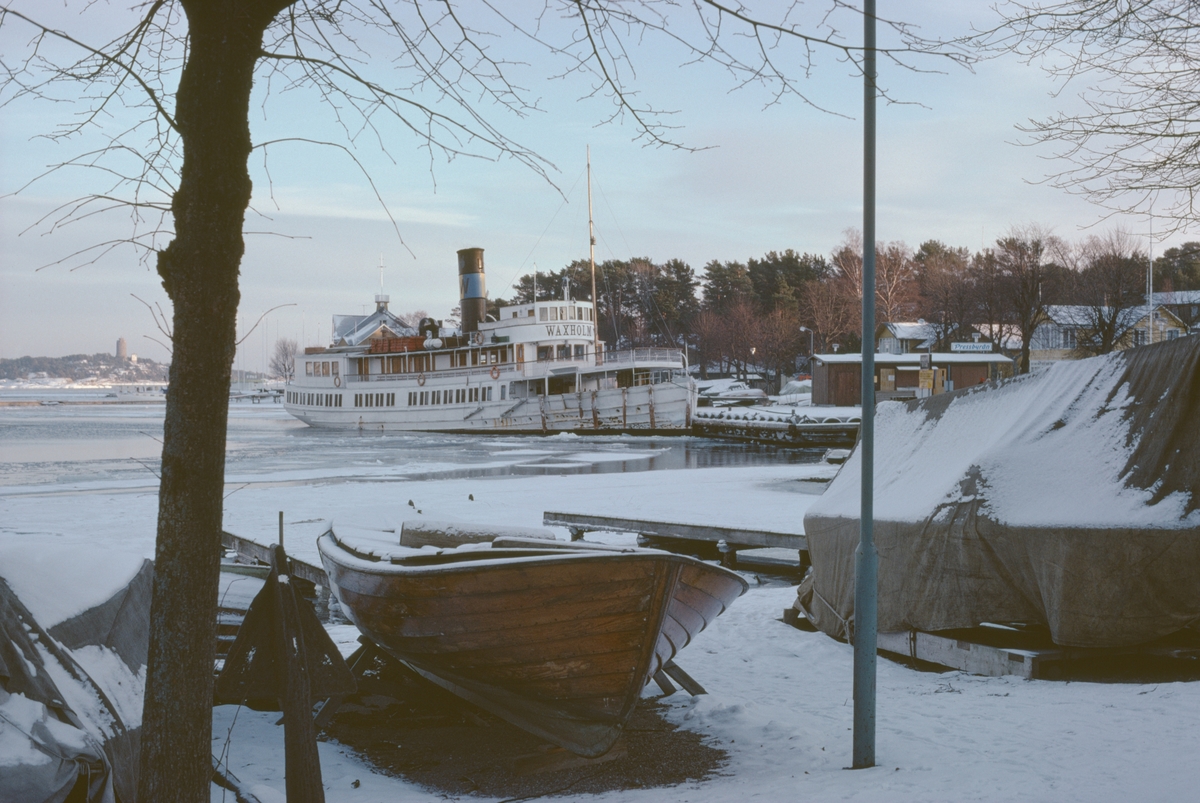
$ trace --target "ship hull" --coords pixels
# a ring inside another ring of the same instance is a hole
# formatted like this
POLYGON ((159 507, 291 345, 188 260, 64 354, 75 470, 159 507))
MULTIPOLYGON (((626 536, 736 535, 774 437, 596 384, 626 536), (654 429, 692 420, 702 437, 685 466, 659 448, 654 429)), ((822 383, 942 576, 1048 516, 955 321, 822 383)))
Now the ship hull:
MULTIPOLYGON (((694 384, 686 379, 651 385, 593 390, 473 403, 406 407, 334 407, 286 404, 289 413, 310 426, 347 429, 452 432, 492 432, 537 433, 574 432, 690 431, 696 399, 694 384)), ((410 393, 437 389, 433 382, 420 386, 409 380, 396 382, 351 383, 349 394, 368 392, 403 402, 410 393)))

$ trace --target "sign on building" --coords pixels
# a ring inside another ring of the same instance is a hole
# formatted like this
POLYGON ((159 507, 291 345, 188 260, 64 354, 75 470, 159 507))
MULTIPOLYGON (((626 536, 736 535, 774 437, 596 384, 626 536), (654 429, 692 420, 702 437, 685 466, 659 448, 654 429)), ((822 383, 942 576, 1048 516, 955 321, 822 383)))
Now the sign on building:
POLYGON ((992 353, 992 343, 976 342, 955 342, 951 344, 951 352, 956 352, 961 353, 965 352, 974 353, 992 353))

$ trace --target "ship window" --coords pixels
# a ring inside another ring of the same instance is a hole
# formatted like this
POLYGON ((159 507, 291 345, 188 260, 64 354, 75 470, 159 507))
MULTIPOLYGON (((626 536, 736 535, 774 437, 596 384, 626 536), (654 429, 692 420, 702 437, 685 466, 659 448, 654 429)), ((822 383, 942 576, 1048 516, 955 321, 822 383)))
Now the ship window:
POLYGON ((569 312, 569 316, 570 320, 577 320, 577 309, 573 306, 568 308, 569 312))
POLYGON ((335 406, 339 408, 342 407, 342 395, 338 394, 335 398, 335 406))
POLYGON ((546 321, 548 318, 548 311, 546 307, 540 307, 539 310, 539 321, 546 321))
POLYGON ((333 362, 331 365, 332 371, 332 375, 336 377, 339 376, 339 363, 333 362))
POLYGON ((376 395, 376 406, 383 407, 383 398, 384 394, 380 393, 376 395))
POLYGON ((490 357, 489 361, 493 364, 499 362, 499 354, 494 351, 489 354, 489 358, 490 357))
POLYGON ((546 361, 551 359, 552 350, 550 346, 537 346, 537 361, 546 361))
POLYGON ((322 376, 330 376, 331 371, 330 370, 330 365, 328 361, 324 361, 326 362, 322 362, 322 376))
POLYGON ((306 376, 313 376, 313 363, 306 361, 305 364, 305 372, 306 376))
POLYGON ((561 344, 557 346, 556 355, 556 359, 570 359, 570 346, 568 345, 561 344))
POLYGON ((395 406, 395 394, 390 392, 387 396, 387 406, 392 407, 390 406, 395 406))
POLYGON ((559 319, 558 314, 558 307, 549 307, 549 321, 556 321, 559 319))
POLYGON ((506 398, 507 385, 500 385, 500 400, 505 400, 506 398))
POLYGON ((575 358, 582 358, 584 355, 584 351, 585 347, 581 344, 574 345, 574 354, 575 358))
POLYGON ((511 317, 513 318, 517 318, 518 316, 518 311, 513 311, 511 317))
POLYGON ((534 317, 534 309, 531 307, 528 311, 528 317, 534 317))
POLYGON ((428 392, 423 390, 420 394, 420 405, 423 406, 427 404, 428 392))

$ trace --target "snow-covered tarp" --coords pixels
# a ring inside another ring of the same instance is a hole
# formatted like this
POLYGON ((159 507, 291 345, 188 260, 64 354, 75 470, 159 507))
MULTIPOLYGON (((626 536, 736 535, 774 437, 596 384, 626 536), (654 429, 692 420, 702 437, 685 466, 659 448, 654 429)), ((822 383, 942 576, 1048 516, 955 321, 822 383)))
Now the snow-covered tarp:
MULTIPOLYGON (((55 802, 85 798, 90 803, 118 803, 135 799, 142 701, 145 680, 152 565, 148 560, 115 567, 117 576, 130 567, 137 572, 107 600, 75 614, 58 598, 76 598, 73 589, 57 585, 59 593, 31 594, 27 603, 13 590, 33 585, 18 574, 19 559, 4 567, 11 584, 0 576, 0 801, 55 802)), ((106 570, 123 562, 108 555, 106 570)), ((93 581, 90 588, 103 587, 104 583, 93 581)))
MULTIPOLYGON (((972 627, 984 622, 1025 621, 1046 624, 1055 643, 1071 646, 1113 646, 1141 643, 1177 631, 1200 618, 1200 337, 1191 337, 1086 360, 1062 362, 1041 373, 923 400, 879 404, 876 418, 874 532, 879 554, 878 625, 881 632, 972 627)), ((800 589, 800 602, 814 623, 829 634, 845 638, 853 628, 854 555, 859 539, 861 456, 858 448, 825 493, 809 508, 804 523, 814 570, 800 589)))

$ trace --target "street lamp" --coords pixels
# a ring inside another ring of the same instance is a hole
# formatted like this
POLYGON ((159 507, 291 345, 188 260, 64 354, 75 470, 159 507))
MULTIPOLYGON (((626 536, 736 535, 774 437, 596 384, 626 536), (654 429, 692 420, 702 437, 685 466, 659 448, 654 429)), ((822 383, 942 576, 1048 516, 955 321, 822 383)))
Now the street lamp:
POLYGON ((815 350, 814 343, 814 331, 805 326, 799 326, 799 332, 808 332, 810 336, 809 369, 809 373, 812 374, 812 362, 815 350))
POLYGON ((804 332, 808 332, 810 336, 810 358, 814 355, 814 331, 805 326, 800 326, 798 331, 804 332))

